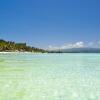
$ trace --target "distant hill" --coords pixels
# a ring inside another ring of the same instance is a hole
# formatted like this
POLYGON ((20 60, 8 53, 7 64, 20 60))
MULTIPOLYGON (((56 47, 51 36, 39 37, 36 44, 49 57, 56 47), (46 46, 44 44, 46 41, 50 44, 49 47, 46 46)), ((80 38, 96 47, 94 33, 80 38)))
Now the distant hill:
POLYGON ((0 39, 0 52, 6 51, 7 52, 12 52, 17 51, 24 52, 28 51, 26 52, 43 52, 41 53, 47 52, 45 50, 34 47, 29 46, 28 47, 26 43, 16 43, 11 41, 7 41, 0 39))
POLYGON ((100 53, 100 48, 69 48, 71 49, 66 49, 56 50, 48 51, 51 53, 100 53))

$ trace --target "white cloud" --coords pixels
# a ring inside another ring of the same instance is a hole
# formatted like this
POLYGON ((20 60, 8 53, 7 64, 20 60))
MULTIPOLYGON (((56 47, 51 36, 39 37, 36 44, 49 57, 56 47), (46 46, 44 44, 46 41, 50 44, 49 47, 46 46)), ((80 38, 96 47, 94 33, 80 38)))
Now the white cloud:
POLYGON ((74 48, 80 48, 84 47, 84 42, 80 41, 82 42, 77 42, 74 44, 73 45, 74 48))
POLYGON ((53 46, 51 45, 46 49, 51 50, 55 50, 64 49, 77 48, 82 48, 86 47, 95 48, 100 48, 100 41, 95 42, 91 42, 85 43, 81 41, 74 43, 70 43, 60 46, 53 46))
POLYGON ((75 42, 77 43, 69 44, 61 46, 61 49, 65 49, 72 48, 81 48, 85 46, 84 43, 85 42, 75 42))
POLYGON ((50 50, 53 50, 64 49, 77 48, 81 48, 85 47, 84 42, 80 41, 81 42, 72 43, 60 46, 61 47, 56 47, 51 45, 47 48, 50 50))

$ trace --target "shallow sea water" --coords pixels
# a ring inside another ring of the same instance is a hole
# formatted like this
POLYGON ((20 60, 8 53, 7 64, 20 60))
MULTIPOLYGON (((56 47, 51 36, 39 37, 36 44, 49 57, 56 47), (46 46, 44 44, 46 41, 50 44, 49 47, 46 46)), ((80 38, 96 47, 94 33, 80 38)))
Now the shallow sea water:
POLYGON ((80 54, 82 53, 76 54, 75 53, 69 54, 71 53, 65 54, 42 54, 22 53, 8 53, 4 54, 0 53, 0 100, 100 100, 100 54, 80 54))

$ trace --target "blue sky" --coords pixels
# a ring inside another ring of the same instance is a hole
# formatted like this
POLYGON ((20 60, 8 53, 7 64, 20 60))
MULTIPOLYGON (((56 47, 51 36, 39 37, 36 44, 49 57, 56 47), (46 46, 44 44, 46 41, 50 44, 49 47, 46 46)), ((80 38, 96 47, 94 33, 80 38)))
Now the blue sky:
POLYGON ((61 46, 69 43, 70 44, 80 43, 83 44, 83 43, 86 45, 90 44, 92 45, 93 44, 100 45, 95 43, 99 43, 100 39, 100 0, 0 0, 0 38, 2 38, 6 40, 10 40, 18 42, 25 42, 29 45, 35 46, 38 47, 45 48, 49 46, 61 46))

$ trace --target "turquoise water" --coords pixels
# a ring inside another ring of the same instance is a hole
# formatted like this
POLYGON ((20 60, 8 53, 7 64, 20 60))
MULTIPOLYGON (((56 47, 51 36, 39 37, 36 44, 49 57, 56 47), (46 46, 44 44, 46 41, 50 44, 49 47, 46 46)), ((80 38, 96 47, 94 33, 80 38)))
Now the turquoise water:
POLYGON ((10 53, 6 54, 0 54, 0 100, 100 100, 100 54, 51 54, 41 54, 23 53, 10 53))

